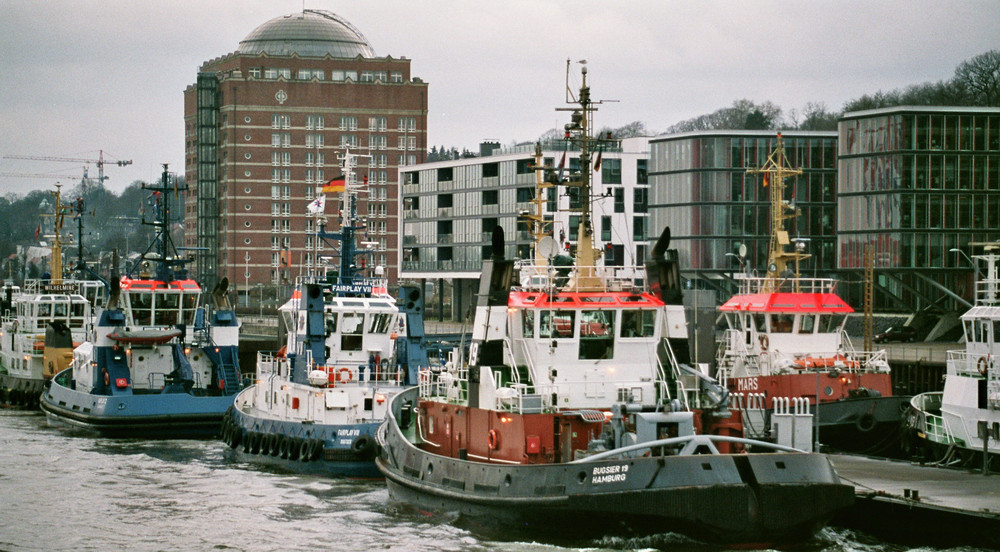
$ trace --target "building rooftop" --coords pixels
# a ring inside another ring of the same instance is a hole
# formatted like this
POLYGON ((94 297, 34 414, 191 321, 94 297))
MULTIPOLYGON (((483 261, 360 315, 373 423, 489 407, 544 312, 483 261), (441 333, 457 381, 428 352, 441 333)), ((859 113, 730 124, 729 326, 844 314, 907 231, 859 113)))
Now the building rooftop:
POLYGON ((258 54, 262 53, 273 56, 323 57, 327 55, 339 58, 353 58, 360 55, 365 58, 375 58, 374 50, 362 33, 347 21, 333 13, 322 10, 303 10, 303 12, 280 16, 263 23, 241 40, 237 52, 245 54, 258 54))

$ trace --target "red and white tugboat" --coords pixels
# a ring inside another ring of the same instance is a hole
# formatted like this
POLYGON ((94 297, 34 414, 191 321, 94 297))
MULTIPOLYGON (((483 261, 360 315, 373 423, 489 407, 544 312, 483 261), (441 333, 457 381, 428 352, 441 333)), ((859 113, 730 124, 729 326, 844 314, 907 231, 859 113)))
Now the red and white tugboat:
MULTIPOLYGON (((575 267, 520 268, 548 278, 518 278, 512 260, 505 260, 502 228, 494 232, 493 258, 484 262, 468 362, 421 372, 419 385, 396 396, 390 403, 390 415, 377 434, 381 452, 375 462, 386 478, 391 498, 424 510, 457 512, 479 526, 540 536, 572 537, 678 532, 709 541, 753 545, 796 542, 809 537, 839 510, 853 503, 853 487, 841 483, 826 457, 732 436, 726 390, 701 372, 677 362, 671 340, 687 338, 675 251, 667 251, 670 233, 665 230, 645 268, 596 266, 587 201, 583 202, 575 267), (730 443, 767 453, 728 453, 730 443)), ((586 130, 593 110, 585 75, 566 138, 580 147, 582 174, 563 185, 580 187, 580 197, 588 198, 591 139, 586 130)))
MULTIPOLYGON (((763 174, 765 185, 770 185, 772 230, 767 271, 764 277, 741 276, 739 292, 720 307, 728 326, 719 349, 718 375, 741 405, 760 406, 768 412, 774 412, 774 398, 807 399, 814 417, 820 443, 838 450, 869 453, 893 453, 899 446, 901 419, 909 397, 893 396, 890 372, 885 351, 856 350, 844 330, 847 315, 855 311, 835 293, 837 283, 835 279, 799 277, 799 263, 810 256, 803 252, 805 242, 791 240, 783 222, 798 215, 795 208, 783 198, 786 178, 801 174, 802 170, 790 168, 784 153, 782 137, 778 134, 776 148, 762 168, 748 171, 763 174)), ((770 424, 744 423, 747 436, 770 438, 770 424)))

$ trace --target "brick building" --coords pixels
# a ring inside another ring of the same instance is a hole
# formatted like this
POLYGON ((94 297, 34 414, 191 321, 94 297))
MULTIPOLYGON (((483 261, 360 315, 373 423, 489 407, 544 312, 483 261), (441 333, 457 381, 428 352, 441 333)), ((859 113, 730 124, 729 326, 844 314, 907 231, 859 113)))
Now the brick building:
MULTIPOLYGON (((383 266, 392 283, 398 277, 398 167, 424 162, 426 153, 427 84, 411 76, 410 59, 378 56, 359 30, 341 18, 327 11, 306 10, 270 20, 247 35, 236 51, 202 64, 195 83, 185 89, 185 176, 190 189, 185 206, 186 246, 195 248, 194 272, 204 285, 212 285, 225 275, 241 291, 260 285, 285 284, 327 262, 336 263, 336 250, 310 236, 316 229, 315 217, 307 215, 307 204, 314 199, 318 187, 340 173, 340 157, 346 149, 367 157, 359 163, 359 178, 367 178, 370 192, 360 200, 359 213, 368 217, 362 239, 373 243, 369 266, 383 266)), ((337 230, 337 199, 327 197, 328 230, 337 230)))

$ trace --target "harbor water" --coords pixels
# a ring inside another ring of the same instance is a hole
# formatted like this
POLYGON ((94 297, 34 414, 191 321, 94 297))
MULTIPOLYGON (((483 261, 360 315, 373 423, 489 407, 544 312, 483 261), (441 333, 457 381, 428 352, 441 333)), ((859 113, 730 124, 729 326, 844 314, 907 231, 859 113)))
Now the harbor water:
MULTIPOLYGON (((0 552, 47 550, 98 551, 160 551, 177 550, 270 551, 287 550, 378 551, 536 552, 630 550, 710 551, 716 548, 672 534, 638 538, 610 538, 580 542, 568 535, 562 542, 537 542, 528 535, 496 535, 445 515, 432 516, 390 503, 383 481, 344 480, 282 473, 233 460, 220 440, 149 441, 105 439, 71 433, 48 425, 41 413, 5 410, 0 411, 0 552)), ((862 533, 842 528, 828 528, 795 549, 810 552, 903 552, 914 547, 883 542, 862 533)), ((978 549, 965 547, 949 550, 974 551, 978 549)), ((948 549, 918 548, 927 551, 948 549)))

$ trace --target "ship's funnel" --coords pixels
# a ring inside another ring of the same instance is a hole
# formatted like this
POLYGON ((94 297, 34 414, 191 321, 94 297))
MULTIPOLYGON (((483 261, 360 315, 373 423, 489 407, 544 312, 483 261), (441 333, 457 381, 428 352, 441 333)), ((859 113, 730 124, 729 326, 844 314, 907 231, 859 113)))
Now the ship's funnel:
POLYGON ((646 262, 646 270, 649 281, 650 292, 661 299, 666 304, 681 305, 682 299, 677 250, 667 250, 670 240, 670 232, 669 227, 665 227, 653 248, 651 256, 646 262))

